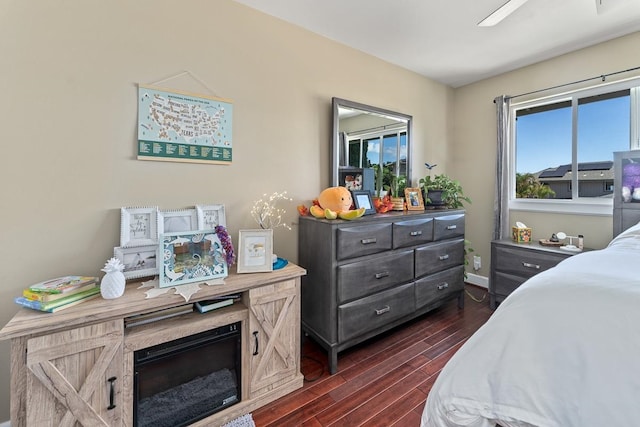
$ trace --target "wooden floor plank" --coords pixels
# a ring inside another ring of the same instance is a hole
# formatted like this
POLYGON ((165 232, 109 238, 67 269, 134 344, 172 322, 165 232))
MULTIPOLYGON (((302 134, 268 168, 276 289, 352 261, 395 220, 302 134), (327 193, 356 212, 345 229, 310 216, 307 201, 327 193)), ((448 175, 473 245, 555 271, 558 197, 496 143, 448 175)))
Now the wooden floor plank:
MULTIPOLYGON (((311 339, 303 337, 301 369, 305 378, 304 387, 252 413, 256 427, 295 426, 315 427, 334 426, 381 426, 418 427, 426 399, 439 373, 447 362, 463 344, 494 312, 489 309, 487 299, 477 303, 466 294, 464 309, 458 309, 455 300, 421 317, 338 354, 338 372, 331 376, 328 372, 327 352, 311 339)), ((487 292, 483 289, 467 285, 467 289, 476 297, 487 292)))

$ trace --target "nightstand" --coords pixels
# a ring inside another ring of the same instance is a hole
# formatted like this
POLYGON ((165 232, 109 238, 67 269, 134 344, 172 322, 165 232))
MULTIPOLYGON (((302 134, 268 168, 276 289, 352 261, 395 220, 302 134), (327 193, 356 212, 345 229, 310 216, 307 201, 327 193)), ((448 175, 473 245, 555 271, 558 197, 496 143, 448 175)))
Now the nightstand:
POLYGON ((543 246, 536 242, 526 243, 516 243, 509 239, 491 241, 491 267, 489 285, 490 308, 495 309, 498 303, 502 301, 521 284, 531 277, 556 265, 561 261, 580 252, 573 252, 550 246, 543 246))

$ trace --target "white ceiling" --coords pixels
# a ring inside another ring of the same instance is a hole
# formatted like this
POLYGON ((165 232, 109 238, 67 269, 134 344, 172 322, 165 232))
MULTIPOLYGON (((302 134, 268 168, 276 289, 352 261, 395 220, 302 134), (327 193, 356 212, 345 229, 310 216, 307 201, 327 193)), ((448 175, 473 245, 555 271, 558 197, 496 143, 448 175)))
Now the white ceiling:
MULTIPOLYGON (((477 23, 502 5, 507 0, 234 0, 250 7, 294 24, 331 39, 451 86, 458 87, 566 53, 640 30, 640 0, 529 0, 499 24, 492 27, 478 27, 477 23), (596 2, 604 6, 598 15, 596 2)), ((618 70, 608 70, 603 62, 603 74, 618 70)))

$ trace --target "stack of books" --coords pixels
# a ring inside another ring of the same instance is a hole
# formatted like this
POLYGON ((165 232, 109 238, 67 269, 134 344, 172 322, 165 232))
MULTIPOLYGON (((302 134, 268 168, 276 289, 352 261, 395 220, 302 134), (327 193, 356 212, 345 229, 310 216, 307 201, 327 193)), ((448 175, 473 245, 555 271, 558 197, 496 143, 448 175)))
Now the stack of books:
POLYGON ((23 295, 15 298, 15 302, 21 306, 44 312, 55 312, 78 304, 82 302, 96 297, 100 295, 99 278, 90 276, 65 276, 34 284, 23 290, 23 295))
POLYGON ((196 309, 201 313, 205 313, 214 310, 227 306, 232 305, 233 303, 241 298, 241 294, 234 294, 232 295, 227 295, 215 297, 209 300, 198 301, 194 304, 196 309))

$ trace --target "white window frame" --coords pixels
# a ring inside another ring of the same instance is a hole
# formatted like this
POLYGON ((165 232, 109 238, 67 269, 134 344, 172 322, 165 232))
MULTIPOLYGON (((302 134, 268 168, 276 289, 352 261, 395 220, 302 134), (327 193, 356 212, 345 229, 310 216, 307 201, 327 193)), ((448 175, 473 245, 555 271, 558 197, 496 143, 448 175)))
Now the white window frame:
POLYGON ((530 199, 516 198, 515 184, 516 120, 516 111, 525 108, 566 101, 572 101, 572 164, 577 164, 577 111, 576 106, 578 99, 616 91, 629 89, 631 100, 630 149, 640 149, 640 76, 614 82, 606 83, 578 90, 510 104, 511 128, 508 172, 509 180, 509 210, 514 211, 519 211, 602 216, 612 216, 613 210, 613 199, 606 199, 583 197, 578 197, 578 186, 573 183, 573 199, 530 199))

